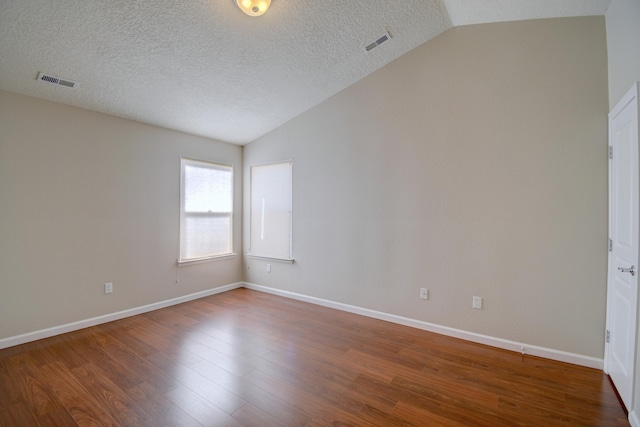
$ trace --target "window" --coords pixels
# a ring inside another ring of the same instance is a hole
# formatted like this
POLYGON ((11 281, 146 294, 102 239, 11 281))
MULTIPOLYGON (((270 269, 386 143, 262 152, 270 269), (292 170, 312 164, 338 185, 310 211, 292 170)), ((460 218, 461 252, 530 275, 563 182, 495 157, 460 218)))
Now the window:
POLYGON ((283 260, 292 261, 291 237, 292 229, 292 161, 251 166, 250 244, 249 255, 283 260))
POLYGON ((233 169, 231 165, 221 164, 182 158, 181 163, 180 228, 180 251, 179 262, 187 262, 232 254, 233 181, 233 169))

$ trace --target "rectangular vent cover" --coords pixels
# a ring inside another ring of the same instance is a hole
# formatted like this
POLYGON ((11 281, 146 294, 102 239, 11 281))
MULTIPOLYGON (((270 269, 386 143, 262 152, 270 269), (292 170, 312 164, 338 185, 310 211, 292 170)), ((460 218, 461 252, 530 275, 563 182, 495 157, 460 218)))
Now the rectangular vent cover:
POLYGON ((40 72, 37 79, 40 81, 48 83, 53 84, 64 86, 72 88, 76 88, 79 83, 69 80, 45 74, 40 72))
POLYGON ((369 52, 377 47, 391 38, 391 35, 387 32, 384 33, 384 34, 380 36, 374 41, 373 41, 365 46, 364 48, 366 52, 369 52))

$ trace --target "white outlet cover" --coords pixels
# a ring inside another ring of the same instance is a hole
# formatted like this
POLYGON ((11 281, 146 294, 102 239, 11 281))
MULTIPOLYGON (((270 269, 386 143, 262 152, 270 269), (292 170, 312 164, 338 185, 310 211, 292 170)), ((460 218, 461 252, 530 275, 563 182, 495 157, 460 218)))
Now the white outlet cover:
POLYGON ((105 283, 104 286, 104 290, 105 294, 107 294, 112 293, 113 289, 113 284, 111 283, 105 283))
POLYGON ((476 309, 482 309, 482 298, 477 296, 474 296, 473 299, 473 308, 476 309))

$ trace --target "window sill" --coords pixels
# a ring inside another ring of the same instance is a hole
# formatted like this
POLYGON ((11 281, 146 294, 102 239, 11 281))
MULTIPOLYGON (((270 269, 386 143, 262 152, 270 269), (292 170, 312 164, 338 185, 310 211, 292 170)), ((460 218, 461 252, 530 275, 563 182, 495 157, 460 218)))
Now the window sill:
POLYGON ((216 261, 228 259, 236 257, 239 254, 235 253, 230 253, 232 254, 227 254, 218 256, 188 260, 182 261, 178 260, 177 263, 178 267, 192 265, 211 262, 216 261))
POLYGON ((271 261, 278 262, 293 264, 295 260, 292 258, 283 258, 266 256, 248 253, 245 255, 251 258, 267 260, 271 261))

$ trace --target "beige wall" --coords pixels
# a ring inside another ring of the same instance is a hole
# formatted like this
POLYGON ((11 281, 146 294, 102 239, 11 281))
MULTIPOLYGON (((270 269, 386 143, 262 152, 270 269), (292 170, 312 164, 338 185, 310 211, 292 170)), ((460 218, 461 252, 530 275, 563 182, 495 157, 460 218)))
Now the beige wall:
POLYGON ((607 39, 609 72, 609 104, 611 110, 615 105, 629 89, 633 83, 640 81, 640 0, 612 0, 606 14, 607 39))
POLYGON ((0 91, 0 339, 136 307, 236 282, 242 280, 241 258, 177 268, 179 213, 179 175, 181 155, 232 163, 236 166, 235 187, 235 247, 240 252, 241 238, 242 148, 88 111, 0 91), (114 294, 104 295, 103 289, 104 282, 113 282, 114 294))
MULTIPOLYGON (((606 24, 608 55, 610 109, 613 109, 616 104, 629 89, 634 82, 640 81, 640 49, 638 45, 640 38, 640 0, 612 0, 606 15, 606 24)), ((628 408, 637 421, 640 411, 640 339, 636 341, 636 376, 633 408, 628 408)), ((637 330, 640 334, 640 323, 637 330)))
POLYGON ((245 258, 247 282, 412 318, 454 328, 598 358, 603 358, 607 262, 607 60, 604 16, 492 24, 454 28, 414 50, 262 138, 244 148, 245 192, 248 184, 248 165, 293 158, 294 162, 294 265, 272 263, 272 273, 266 273, 265 261, 245 258), (473 295, 484 297, 484 310, 471 309, 473 295), (430 288, 430 301, 418 300, 419 287, 430 288))

